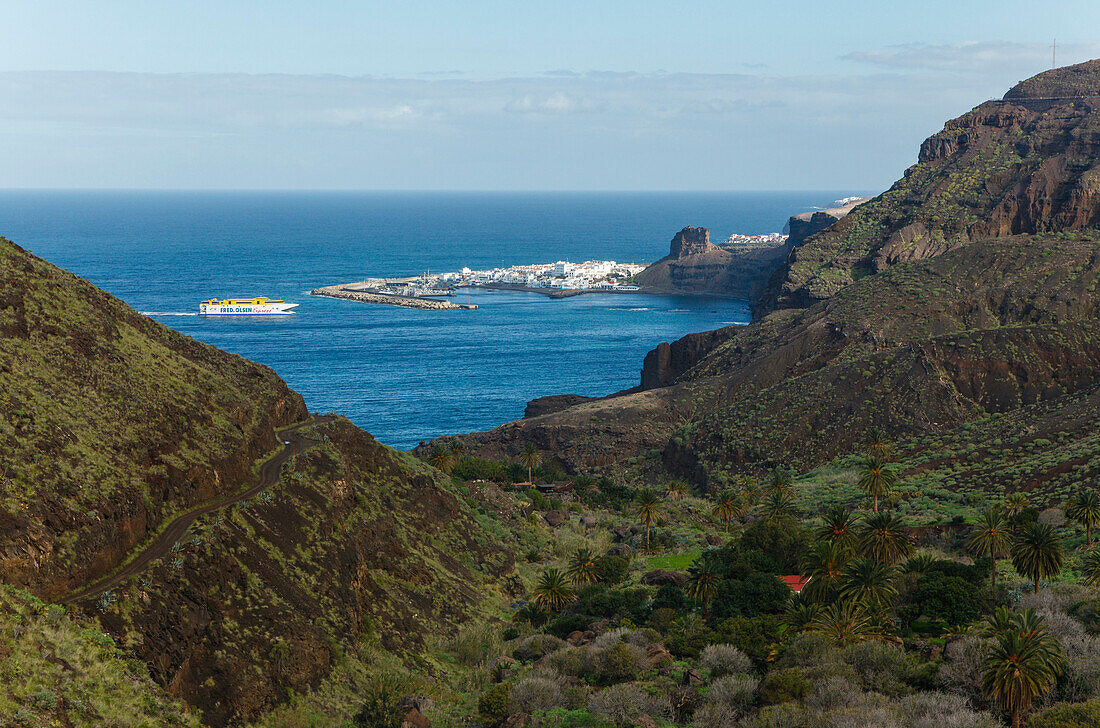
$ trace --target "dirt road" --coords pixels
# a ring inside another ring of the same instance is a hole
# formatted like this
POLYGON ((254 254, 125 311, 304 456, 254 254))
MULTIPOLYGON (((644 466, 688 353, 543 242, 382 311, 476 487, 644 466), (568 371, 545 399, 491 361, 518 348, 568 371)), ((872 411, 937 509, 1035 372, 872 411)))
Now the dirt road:
POLYGON ((243 501, 276 484, 279 478, 282 466, 292 457, 317 444, 314 440, 302 437, 299 433, 302 428, 327 421, 324 417, 316 417, 277 433, 281 440, 286 443, 281 451, 261 464, 256 482, 248 488, 206 503, 182 514, 173 519, 155 539, 121 567, 107 576, 73 592, 63 599, 63 604, 93 599, 123 584, 128 578, 145 570, 152 562, 169 554, 172 546, 183 538, 192 524, 200 517, 243 501))

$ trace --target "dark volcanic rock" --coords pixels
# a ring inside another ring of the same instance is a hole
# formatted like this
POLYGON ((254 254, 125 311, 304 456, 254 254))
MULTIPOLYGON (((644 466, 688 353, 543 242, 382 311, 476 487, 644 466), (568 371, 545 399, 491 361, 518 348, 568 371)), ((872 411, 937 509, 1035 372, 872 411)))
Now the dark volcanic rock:
POLYGON ((668 386, 674 383, 677 379, 705 357, 715 346, 731 337, 741 327, 728 327, 718 330, 687 335, 672 343, 663 342, 645 355, 641 375, 641 389, 645 390, 668 386))
POLYGON ((527 419, 560 411, 573 406, 597 398, 573 394, 563 394, 545 396, 529 401, 526 406, 523 417, 527 419))

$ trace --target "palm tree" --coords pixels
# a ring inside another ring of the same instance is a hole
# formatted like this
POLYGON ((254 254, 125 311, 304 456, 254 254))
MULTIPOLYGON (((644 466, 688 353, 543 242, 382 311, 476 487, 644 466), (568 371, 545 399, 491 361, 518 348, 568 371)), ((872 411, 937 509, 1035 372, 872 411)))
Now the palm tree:
POLYGON ((873 456, 867 459, 864 470, 857 484, 862 489, 874 500, 874 511, 878 512, 878 504, 879 498, 889 493, 897 482, 898 476, 894 471, 886 467, 884 463, 876 457, 873 456))
POLYGON ((1067 516, 1083 525, 1086 531, 1086 537, 1087 549, 1091 550, 1093 545, 1091 534, 1092 528, 1100 522, 1100 494, 1095 490, 1080 491, 1067 505, 1065 511, 1067 516))
POLYGON ((807 598, 816 601, 826 601, 830 599, 838 584, 844 568, 850 557, 850 551, 838 541, 819 541, 803 562, 802 575, 808 579, 801 593, 807 598))
POLYGON ((1100 550, 1093 550, 1086 553, 1082 561, 1082 569, 1087 585, 1095 587, 1100 586, 1100 550))
POLYGON ((859 529, 858 549, 861 555, 884 564, 892 566, 912 553, 913 547, 909 540, 908 530, 900 516, 886 513, 875 513, 865 520, 859 529))
POLYGON ((993 560, 992 577, 992 586, 996 589, 996 563, 997 559, 1007 553, 1010 546, 1011 539, 1007 521, 1001 508, 994 506, 983 512, 974 526, 966 543, 968 550, 980 557, 988 556, 993 560))
POLYGON ((792 516, 794 511, 794 505, 793 500, 787 491, 781 490, 770 491, 761 508, 765 519, 771 522, 776 523, 792 516))
POLYGON ((539 607, 558 612, 563 610, 575 597, 575 593, 563 574, 556 569, 551 568, 543 572, 534 588, 532 596, 532 603, 539 607))
POLYGON ((793 472, 781 466, 775 468, 771 473, 769 480, 768 487, 770 491, 788 494, 793 488, 793 472))
POLYGON ((573 585, 578 585, 596 583, 601 579, 595 564, 595 559, 588 548, 580 548, 572 556, 566 571, 566 575, 573 585))
POLYGON ((531 442, 527 442, 523 450, 520 455, 520 463, 527 468, 528 474, 528 483, 533 483, 532 474, 533 468, 538 466, 542 461, 542 457, 535 445, 531 442))
POLYGON ((1015 520, 1029 505, 1029 501, 1027 495, 1021 492, 1016 492, 1006 496, 1004 500, 1004 506, 1005 514, 1010 522, 1015 520))
POLYGON ((874 428, 869 432, 868 452, 869 456, 883 462, 888 461, 891 445, 887 440, 884 431, 879 428, 874 428))
POLYGON ((892 566, 869 559, 858 559, 847 566, 842 573, 839 583, 841 599, 857 601, 871 614, 882 614, 887 610, 898 592, 894 582, 898 571, 892 566))
POLYGON ((687 485, 681 481, 677 480, 670 483, 667 490, 667 498, 671 501, 681 501, 687 491, 687 485))
POLYGON ((651 526, 657 519, 661 510, 661 503, 656 493, 653 490, 645 489, 639 492, 635 500, 635 511, 646 529, 646 549, 648 552, 650 545, 650 532, 651 526))
POLYGON ((824 635, 833 645, 844 646, 860 642, 875 636, 875 629, 870 617, 864 608, 858 602, 838 600, 821 610, 811 621, 808 626, 809 631, 824 635))
POLYGON ((827 541, 838 544, 845 549, 853 547, 856 542, 856 526, 857 522, 855 514, 840 506, 834 506, 824 513, 823 523, 816 531, 816 539, 823 541, 827 541))
POLYGON ((918 554, 909 558, 905 564, 903 569, 905 573, 921 575, 927 574, 933 567, 938 559, 930 554, 918 554))
POLYGON ((1017 538, 1011 548, 1011 556, 1013 564, 1019 574, 1034 581, 1034 593, 1038 592, 1040 579, 1053 577, 1061 571, 1064 558, 1063 546, 1052 525, 1035 522, 1027 524, 1021 528, 1017 538))
POLYGON ((744 506, 739 496, 729 489, 721 491, 711 510, 712 516, 718 519, 724 523, 724 532, 729 533, 729 524, 732 519, 743 515, 744 511, 744 506))
POLYGON ((1011 715, 1013 728, 1020 728, 1022 716, 1028 711, 1034 701, 1049 692, 1057 679, 1065 671, 1065 658, 1058 643, 1046 631, 1043 619, 1029 609, 1009 621, 1006 629, 1000 631, 983 662, 980 682, 983 692, 998 703, 1003 710, 1011 715))
POLYGON ((709 603, 715 596, 720 575, 717 564, 705 554, 689 568, 686 593, 691 598, 700 603, 702 610, 702 617, 705 622, 707 616, 709 603))
POLYGON ((430 459, 431 464, 446 475, 451 473, 456 462, 454 451, 450 448, 446 448, 438 444, 433 447, 430 459))
POLYGON ((788 601, 784 615, 784 622, 795 632, 800 632, 807 629, 814 620, 819 616, 821 609, 819 605, 805 599, 805 588, 802 593, 794 596, 788 601))

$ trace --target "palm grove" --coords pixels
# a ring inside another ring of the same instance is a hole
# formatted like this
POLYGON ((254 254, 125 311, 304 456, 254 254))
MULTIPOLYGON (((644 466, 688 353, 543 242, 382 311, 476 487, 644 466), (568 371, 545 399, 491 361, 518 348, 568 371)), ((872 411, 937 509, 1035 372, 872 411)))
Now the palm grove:
MULTIPOLYGON (((870 649, 909 655, 919 644, 926 654, 910 660, 905 688, 916 693, 937 685, 951 652, 966 649, 973 665, 971 708, 991 710, 1017 728, 1039 707, 1059 698, 1100 698, 1100 666, 1086 676, 1046 623, 1053 613, 1036 607, 1046 585, 1062 576, 1071 551, 1076 565, 1067 578, 1100 587, 1100 549, 1093 549, 1093 529, 1100 521, 1100 496, 1094 488, 1083 488, 1059 509, 1037 510, 1021 492, 988 505, 962 528, 948 529, 935 548, 916 548, 913 528, 892 508, 900 478, 891 463, 889 443, 875 432, 853 479, 866 498, 863 508, 835 506, 809 518, 799 511, 800 480, 789 469, 777 468, 761 480, 743 477, 705 501, 691 495, 685 483, 674 481, 662 492, 601 478, 576 477, 570 485, 574 513, 606 514, 599 522, 625 544, 598 552, 591 537, 558 561, 533 552, 527 558, 536 569, 527 603, 516 612, 504 637, 530 641, 542 635, 570 648, 610 628, 642 630, 684 668, 688 686, 692 663, 701 667, 717 649, 734 650, 748 662, 753 690, 743 690, 738 707, 713 708, 714 675, 703 668, 702 703, 689 710, 666 709, 665 719, 706 726, 709 716, 755 726, 783 706, 806 701, 826 678, 801 665, 796 680, 789 656, 813 644, 820 653, 844 655, 870 649), (666 538, 675 525, 706 520, 709 548, 685 555, 690 562, 685 571, 656 570, 636 579, 646 562, 665 552, 685 550, 666 538), (1084 529, 1084 542, 1067 548, 1065 518, 1084 529), (620 538, 626 522, 634 522, 628 539, 620 538), (1095 677, 1096 690, 1079 689, 1095 677)), ((590 683, 589 709, 571 725, 627 724, 592 707, 616 682, 576 670, 571 679, 590 683)), ((530 445, 515 466, 497 466, 528 488, 537 473, 565 479, 530 445)), ((457 449, 437 448, 431 459, 448 471, 472 465, 457 449)), ((1091 603, 1065 608, 1091 631, 1100 627, 1094 593, 1091 603)), ((529 490, 530 522, 537 522, 536 510, 566 505, 529 490)), ((481 716, 488 725, 503 722, 517 705, 514 700, 481 716)), ((502 678, 493 696, 519 684, 502 678)), ((531 670, 553 658, 537 654, 531 670)))

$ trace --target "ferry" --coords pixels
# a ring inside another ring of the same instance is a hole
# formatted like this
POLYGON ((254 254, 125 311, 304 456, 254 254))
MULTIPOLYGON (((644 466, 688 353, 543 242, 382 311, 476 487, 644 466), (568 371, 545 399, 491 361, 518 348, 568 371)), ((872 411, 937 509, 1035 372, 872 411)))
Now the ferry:
POLYGON ((255 298, 235 298, 223 300, 214 299, 203 301, 200 305, 200 315, 285 315, 293 313, 291 309, 299 305, 265 297, 255 298))

